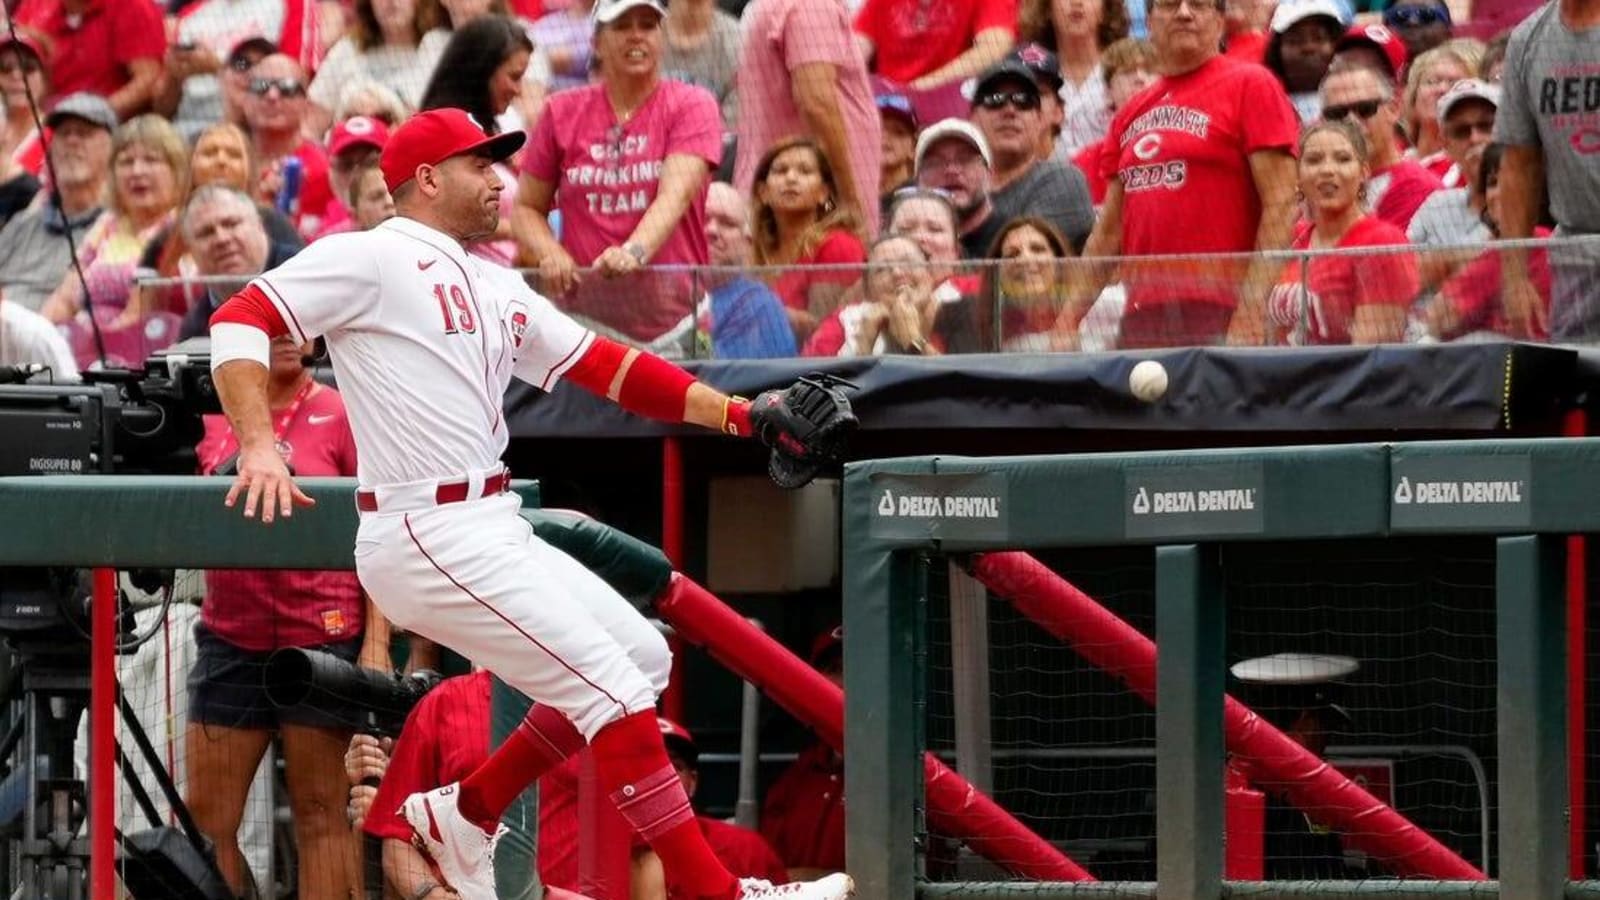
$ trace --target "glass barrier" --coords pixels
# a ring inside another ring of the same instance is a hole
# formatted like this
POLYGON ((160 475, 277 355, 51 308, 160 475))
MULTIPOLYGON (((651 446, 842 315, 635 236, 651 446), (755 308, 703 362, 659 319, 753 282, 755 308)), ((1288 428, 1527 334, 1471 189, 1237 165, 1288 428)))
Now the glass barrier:
MULTIPOLYGON (((1453 246, 1396 246, 1252 254, 1091 260, 1048 257, 942 263, 881 261, 865 265, 797 267, 654 267, 613 279, 585 270, 577 286, 552 302, 597 331, 676 359, 1096 351, 1206 345, 1289 346, 1517 339, 1577 343, 1600 340, 1600 236, 1453 246), (1504 266, 1513 253, 1526 258, 1527 282, 1508 281, 1504 266)), ((163 277, 136 275, 124 305, 96 307, 104 358, 111 365, 136 363, 139 356, 204 330, 209 308, 240 285, 239 277, 163 277)), ((81 368, 96 365, 101 354, 85 309, 60 326, 81 368)), ((540 287, 538 270, 523 270, 531 285, 540 287)))

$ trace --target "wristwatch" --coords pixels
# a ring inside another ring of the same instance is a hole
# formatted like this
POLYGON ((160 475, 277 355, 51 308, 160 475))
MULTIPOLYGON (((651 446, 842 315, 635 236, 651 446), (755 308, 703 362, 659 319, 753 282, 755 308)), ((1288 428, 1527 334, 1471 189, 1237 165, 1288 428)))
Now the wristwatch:
POLYGON ((648 254, 644 246, 636 241, 631 240, 626 242, 622 245, 622 249, 634 258, 638 264, 642 266, 646 263, 648 254))

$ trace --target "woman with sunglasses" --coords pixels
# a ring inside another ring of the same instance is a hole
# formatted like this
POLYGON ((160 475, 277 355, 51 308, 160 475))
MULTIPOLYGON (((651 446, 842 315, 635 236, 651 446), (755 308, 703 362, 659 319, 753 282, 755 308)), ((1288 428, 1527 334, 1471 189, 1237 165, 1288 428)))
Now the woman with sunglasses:
POLYGON ((756 166, 752 212, 754 263, 761 267, 779 267, 772 289, 783 303, 798 341, 804 342, 837 307, 847 288, 860 280, 859 264, 866 260, 858 221, 850 205, 842 203, 833 165, 819 143, 811 138, 791 138, 772 145, 756 166))
POLYGON ((1402 109, 1402 127, 1411 146, 1410 155, 1441 179, 1446 187, 1463 186, 1461 174, 1447 154, 1438 113, 1439 100, 1459 81, 1475 76, 1482 60, 1484 45, 1477 40, 1459 39, 1441 45, 1413 59, 1408 69, 1402 109))
MULTIPOLYGON (((1429 337, 1436 340, 1508 339, 1514 335, 1504 316, 1502 255, 1491 246, 1445 281, 1424 310, 1423 319, 1429 337)), ((1499 182, 1504 150, 1500 144, 1491 144, 1483 151, 1474 188, 1484 199, 1482 221, 1493 241, 1501 240, 1502 196, 1499 182)), ((1528 253, 1527 272, 1546 314, 1532 318, 1532 331, 1522 337, 1532 340, 1543 340, 1549 337, 1541 323, 1547 322, 1551 290, 1551 274, 1548 250, 1535 249, 1528 253)), ((1552 233, 1549 228, 1535 227, 1534 238, 1546 238, 1552 233)))
POLYGON ((44 167, 44 143, 35 124, 35 104, 42 104, 50 88, 44 64, 44 46, 27 35, 19 33, 15 41, 0 31, 0 96, 4 104, 4 122, 0 137, 0 226, 30 204, 40 187, 39 177, 44 167))
MULTIPOLYGON (((1420 289, 1415 255, 1408 251, 1361 254, 1316 255, 1292 261, 1268 297, 1268 342, 1301 345, 1328 344, 1368 344, 1400 341, 1404 334, 1408 308, 1420 289)), ((1360 128, 1348 121, 1322 121, 1303 131, 1298 164, 1300 197, 1309 217, 1297 229, 1292 249, 1323 251, 1408 244, 1402 231, 1365 211, 1363 204, 1368 173, 1366 137, 1360 128)))

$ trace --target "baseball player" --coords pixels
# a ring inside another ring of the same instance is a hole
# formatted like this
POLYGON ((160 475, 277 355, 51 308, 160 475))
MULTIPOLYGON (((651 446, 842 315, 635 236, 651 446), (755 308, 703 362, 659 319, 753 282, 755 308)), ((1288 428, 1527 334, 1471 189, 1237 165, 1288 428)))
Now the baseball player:
POLYGON ((747 401, 720 393, 657 357, 597 336, 557 311, 517 274, 468 254, 462 244, 495 231, 503 185, 491 168, 523 145, 521 131, 489 136, 461 109, 435 109, 412 117, 392 134, 379 162, 398 215, 370 231, 326 237, 232 296, 212 318, 213 377, 241 448, 237 476, 224 502, 265 523, 314 502, 297 487, 274 447, 265 391, 269 341, 277 335, 326 338, 358 450, 356 570, 364 588, 394 624, 456 649, 538 702, 511 738, 463 781, 407 797, 402 811, 450 887, 467 900, 494 899, 493 852, 502 811, 527 785, 585 744, 592 748, 602 782, 621 815, 650 842, 672 879, 704 898, 836 900, 854 893, 847 874, 783 886, 732 876, 708 846, 664 746, 653 707, 671 668, 668 646, 646 619, 595 574, 532 535, 500 460, 509 440, 502 399, 512 375, 547 390, 564 378, 643 416, 757 436, 774 449, 770 472, 782 484, 798 484, 832 458, 855 420, 838 388, 811 380, 747 401))

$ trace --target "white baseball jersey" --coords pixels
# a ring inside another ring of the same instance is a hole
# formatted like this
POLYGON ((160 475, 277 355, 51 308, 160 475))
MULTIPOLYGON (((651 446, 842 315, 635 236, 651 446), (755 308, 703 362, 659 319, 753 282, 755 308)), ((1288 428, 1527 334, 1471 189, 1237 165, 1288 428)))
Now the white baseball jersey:
POLYGON ((468 254, 454 238, 409 218, 394 217, 371 231, 328 235, 252 282, 273 303, 297 341, 326 337, 358 452, 358 479, 363 488, 456 478, 496 466, 508 443, 508 428, 502 412, 504 395, 512 375, 548 391, 591 345, 595 335, 554 308, 516 273, 468 254))

